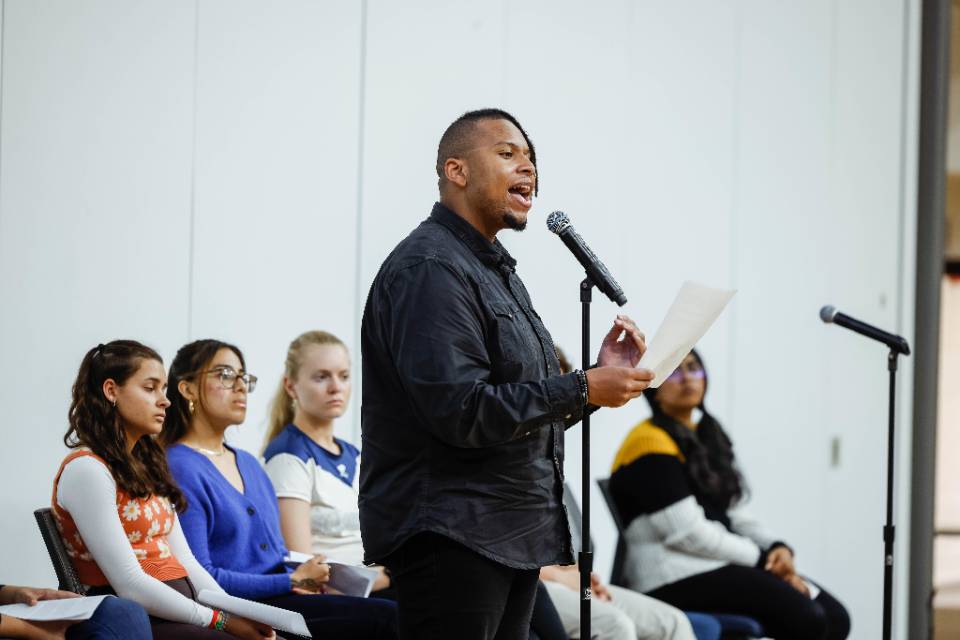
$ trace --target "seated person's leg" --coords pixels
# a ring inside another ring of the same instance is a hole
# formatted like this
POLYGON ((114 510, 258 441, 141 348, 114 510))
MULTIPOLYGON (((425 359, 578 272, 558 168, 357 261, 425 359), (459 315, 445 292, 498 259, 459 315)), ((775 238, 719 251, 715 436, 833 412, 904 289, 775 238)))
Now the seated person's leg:
POLYGON ((636 630, 635 638, 642 640, 662 638, 672 640, 688 640, 699 636, 695 635, 689 619, 682 611, 661 601, 630 590, 612 585, 606 586, 612 598, 609 604, 621 611, 631 620, 636 630))
POLYGON ((822 605, 801 593, 785 581, 763 570, 739 565, 728 565, 716 570, 692 576, 653 590, 648 594, 682 609, 708 612, 712 611, 750 616, 759 621, 770 636, 782 640, 823 640, 827 639, 827 617, 822 605))
POLYGON ((355 638, 359 640, 384 640, 396 638, 397 620, 397 608, 395 603, 387 600, 333 595, 299 595, 295 594, 266 599, 265 603, 302 614, 313 636, 317 638, 355 638))
POLYGON ((843 604, 838 601, 835 597, 824 589, 818 583, 817 587, 822 589, 815 600, 823 609, 827 619, 827 640, 844 640, 850 634, 851 623, 849 615, 843 604))
POLYGON ((720 640, 722 635, 722 627, 719 621, 715 618, 707 614, 691 612, 686 612, 685 614, 689 621, 693 631, 696 640, 720 640))
POLYGON ((550 596, 544 583, 538 581, 537 590, 530 625, 530 637, 540 640, 567 640, 568 634, 555 605, 550 596))
POLYGON ((148 616, 142 606, 132 601, 115 597, 108 597, 100 605, 90 619, 77 624, 69 629, 66 635, 67 640, 148 640, 153 637, 148 616))

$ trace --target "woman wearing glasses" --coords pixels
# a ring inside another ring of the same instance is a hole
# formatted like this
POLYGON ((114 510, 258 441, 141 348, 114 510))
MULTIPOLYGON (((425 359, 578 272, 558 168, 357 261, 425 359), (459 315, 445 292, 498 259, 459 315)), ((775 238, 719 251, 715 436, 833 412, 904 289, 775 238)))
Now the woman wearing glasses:
MULTIPOLYGON (((154 437, 160 432, 169 402, 166 396, 167 376, 159 355, 152 349, 132 340, 118 340, 92 348, 83 359, 73 388, 68 430, 63 441, 72 451, 64 460, 54 482, 52 507, 64 545, 82 583, 89 587, 88 595, 116 594, 140 604, 150 615, 153 639, 212 639, 221 637, 223 632, 247 640, 263 640, 275 638, 272 628, 235 616, 231 617, 195 602, 200 589, 223 591, 192 555, 176 513, 184 506, 183 495, 170 476, 164 453, 154 437)), ((114 619, 112 625, 125 624, 123 638, 145 638, 134 617, 114 619)), ((48 633, 24 637, 57 637, 52 629, 48 633)))
POLYGON ((731 441, 719 423, 705 408, 706 374, 701 356, 694 350, 659 388, 644 391, 654 415, 631 430, 618 452, 610 480, 610 491, 624 527, 629 550, 625 574, 631 587, 685 610, 712 611, 748 615, 762 622, 768 636, 780 640, 844 640, 851 626, 845 607, 823 589, 797 573, 792 548, 766 533, 741 507, 748 491, 737 466, 731 441))
POLYGON ((271 482, 253 455, 225 444, 224 433, 229 426, 241 424, 246 417, 247 397, 255 388, 257 379, 246 371, 244 358, 238 347, 215 340, 199 340, 180 348, 171 366, 168 396, 171 403, 161 434, 172 474, 186 496, 187 509, 181 514, 185 535, 198 561, 228 593, 303 613, 312 634, 336 637, 365 638, 395 638, 396 612, 393 602, 321 594, 329 577, 329 568, 318 556, 291 571, 284 562, 287 551, 280 530, 277 502, 271 482))

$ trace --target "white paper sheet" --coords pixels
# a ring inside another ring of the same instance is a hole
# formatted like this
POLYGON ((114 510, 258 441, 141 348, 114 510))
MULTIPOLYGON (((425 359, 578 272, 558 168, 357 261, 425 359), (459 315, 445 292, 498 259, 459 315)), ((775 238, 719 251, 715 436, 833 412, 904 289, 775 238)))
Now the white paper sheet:
MULTIPOLYGON (((379 572, 363 565, 355 565, 344 563, 334 558, 328 558, 324 561, 330 566, 331 575, 328 585, 344 595, 360 597, 368 597, 379 572)), ((287 564, 296 565, 310 560, 313 556, 295 551, 288 551, 288 555, 284 559, 287 564)))
POLYGON ((297 565, 307 561, 313 558, 312 554, 308 554, 296 551, 288 550, 287 556, 284 559, 285 563, 293 564, 297 565))
POLYGON ((218 609, 268 625, 278 630, 292 633, 307 637, 312 637, 303 616, 299 613, 244 599, 239 598, 220 592, 204 589, 198 595, 198 601, 207 606, 218 609))
POLYGON ((736 290, 719 290, 688 281, 684 282, 661 324, 651 340, 647 344, 647 350, 637 366, 652 370, 656 375, 650 386, 656 388, 676 369, 685 357, 714 323, 735 294, 736 290))
POLYGON ((359 597, 368 597, 379 572, 373 569, 360 565, 350 565, 327 559, 327 563, 330 567, 331 573, 328 585, 344 595, 359 597))
POLYGON ((0 614, 18 618, 23 620, 46 621, 72 620, 79 621, 90 619, 95 611, 105 599, 112 596, 95 596, 41 601, 35 605, 17 604, 0 606, 0 614))

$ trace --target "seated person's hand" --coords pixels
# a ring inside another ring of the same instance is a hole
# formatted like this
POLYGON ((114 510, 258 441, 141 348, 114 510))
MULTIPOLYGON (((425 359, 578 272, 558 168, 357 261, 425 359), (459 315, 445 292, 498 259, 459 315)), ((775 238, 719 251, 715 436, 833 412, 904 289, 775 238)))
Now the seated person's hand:
POLYGON ((25 604, 32 606, 38 602, 44 600, 50 600, 81 597, 80 595, 72 592, 51 589, 24 587, 10 585, 6 585, 0 591, 0 604, 25 604))
POLYGON ((612 601, 612 596, 606 586, 601 579, 596 573, 591 573, 591 586, 593 597, 602 601, 612 601))
POLYGON ((245 640, 276 640, 276 634, 274 630, 268 625, 238 616, 230 616, 223 630, 230 635, 245 640))
POLYGON ((785 579, 789 576, 796 573, 793 554, 788 547, 780 545, 774 548, 768 554, 765 569, 778 577, 785 579))
POLYGON ((810 592, 806 583, 798 574, 794 573, 786 577, 785 580, 798 591, 807 597, 810 597, 810 592))
POLYGON ((299 565, 297 569, 291 574, 291 589, 294 593, 303 594, 308 594, 321 593, 325 592, 325 584, 329 581, 330 575, 330 566, 323 562, 324 556, 316 556, 299 565))
POLYGON ((540 568, 540 580, 547 582, 554 582, 562 585, 578 593, 580 592, 579 579, 579 574, 577 565, 566 566, 558 565, 551 565, 540 568))
POLYGON ((385 567, 378 565, 377 566, 369 567, 378 571, 378 575, 375 579, 374 583, 372 587, 372 591, 378 591, 389 588, 391 584, 390 576, 386 572, 385 567))

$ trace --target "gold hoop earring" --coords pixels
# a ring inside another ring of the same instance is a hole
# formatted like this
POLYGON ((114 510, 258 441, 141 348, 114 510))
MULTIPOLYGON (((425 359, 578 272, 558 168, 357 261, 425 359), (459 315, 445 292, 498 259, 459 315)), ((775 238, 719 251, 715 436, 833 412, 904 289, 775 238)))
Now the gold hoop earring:
POLYGON ((189 412, 192 416, 195 412, 195 406, 194 401, 190 400, 188 406, 189 412))

